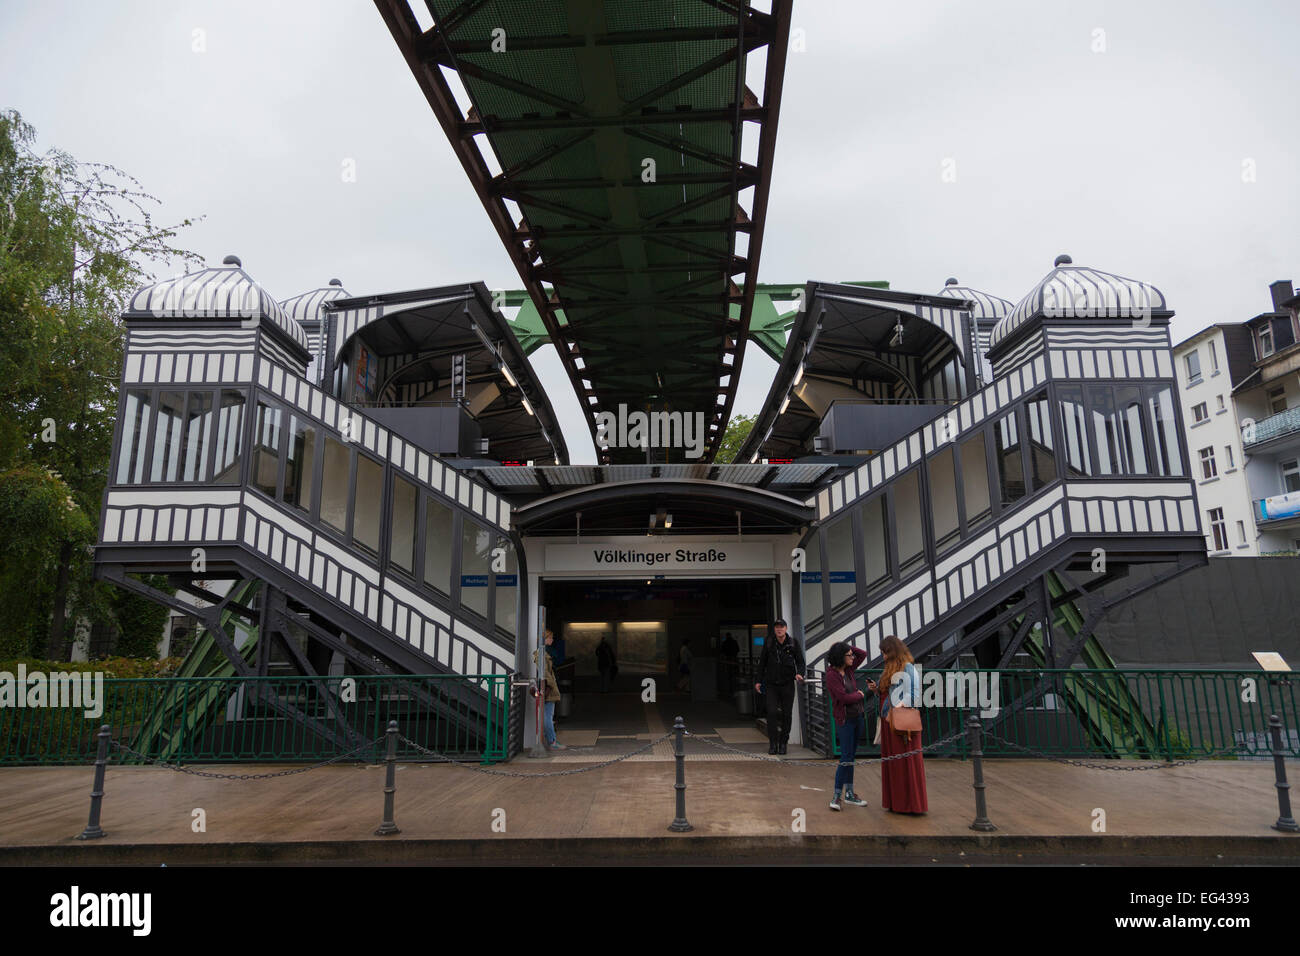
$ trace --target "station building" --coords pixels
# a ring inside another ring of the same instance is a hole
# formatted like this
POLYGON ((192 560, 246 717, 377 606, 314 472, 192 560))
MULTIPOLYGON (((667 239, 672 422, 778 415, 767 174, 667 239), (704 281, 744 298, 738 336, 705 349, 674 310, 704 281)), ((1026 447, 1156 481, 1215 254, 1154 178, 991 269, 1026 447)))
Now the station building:
MULTIPOLYGON (((634 447, 642 461, 576 466, 514 328, 482 284, 353 297, 336 283, 278 302, 231 256, 223 264, 140 289, 122 314, 128 333, 111 472, 95 559, 100 576, 202 618, 214 673, 267 674, 274 661, 306 675, 352 673, 530 674, 541 628, 552 627, 583 676, 594 674, 594 646, 602 634, 614 644, 631 693, 646 676, 672 685, 680 646, 690 640, 704 682, 728 634, 737 640, 742 678, 777 616, 788 619, 815 675, 834 640, 851 640, 877 657, 882 636, 897 634, 925 664, 1003 667, 1024 656, 1041 666, 1106 665, 1093 630, 1113 603, 1105 586, 1143 565, 1163 568, 1144 588, 1205 562, 1205 543, 1178 404, 1164 297, 1152 286, 1060 260, 1018 303, 949 282, 935 295, 817 281, 803 286, 768 397, 735 463, 688 462, 683 447, 634 447), (177 595, 149 589, 134 574, 167 573, 177 595)), ((827 749, 827 709, 814 680, 803 687, 793 742, 827 749)), ((528 739, 523 719, 511 724, 512 753, 528 739)), ((643 402, 672 435, 671 413, 643 402)))

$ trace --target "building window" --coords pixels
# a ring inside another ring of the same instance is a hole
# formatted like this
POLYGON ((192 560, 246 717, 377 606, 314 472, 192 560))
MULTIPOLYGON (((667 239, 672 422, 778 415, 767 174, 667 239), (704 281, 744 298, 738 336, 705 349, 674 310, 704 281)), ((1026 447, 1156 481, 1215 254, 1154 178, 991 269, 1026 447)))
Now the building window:
POLYGON ((1201 377, 1201 371, 1199 354, 1199 350, 1194 350, 1185 356, 1186 367, 1189 384, 1193 384, 1200 381, 1201 377))
POLYGON ((1203 402, 1194 406, 1192 410, 1195 424, 1206 420, 1209 418, 1207 404, 1203 402))
POLYGON ((1001 500, 1003 506, 1009 505, 1025 495, 1026 491, 1023 473, 1022 453, 1015 413, 1013 412, 1000 419, 994 426, 995 442, 995 451, 997 458, 1001 500))
POLYGON ((208 460, 212 442, 212 394, 206 391, 188 393, 185 436, 179 480, 190 482, 206 481, 208 460))
POLYGON ((805 569, 800 575, 801 589, 801 611, 805 628, 809 628, 819 622, 823 615, 823 600, 821 575, 820 532, 814 532, 804 545, 806 557, 805 569))
POLYGON ((968 531, 991 516, 991 507, 985 437, 983 433, 979 433, 961 444, 962 490, 964 497, 967 527, 968 531))
POLYGON ((1300 491, 1300 459, 1293 459, 1280 463, 1284 493, 1300 491))
POLYGON ((516 634, 517 622, 518 575, 515 550, 508 538, 500 537, 497 544, 505 553, 505 572, 495 574, 493 579, 494 591, 494 623, 497 628, 512 636, 516 634))
POLYGON ((1276 414, 1283 412, 1287 410, 1287 405, 1285 391, 1284 387, 1278 386, 1267 391, 1267 396, 1271 413, 1276 414))
POLYGON ((1226 410, 1225 400, 1224 396, 1221 394, 1217 396, 1216 395, 1217 411, 1222 412, 1226 410))
MULTIPOLYGON (((1045 391, 1025 405, 1028 430, 1030 475, 1034 493, 1058 478, 1051 420, 1047 395, 1045 391)), ((1132 406, 1136 411, 1136 426, 1140 435, 1141 404, 1139 396, 1132 406)), ((1141 470, 1145 471, 1145 459, 1141 470)), ((1134 389, 1135 397, 1139 393, 1134 389)))
POLYGON ((118 463, 117 484, 132 484, 143 483, 146 479, 148 452, 147 444, 152 410, 152 394, 148 391, 131 391, 127 393, 123 417, 118 463))
MULTIPOLYGON (((919 470, 914 468, 895 482, 893 488, 895 524, 897 536, 899 575, 903 577, 918 569, 924 561, 924 535, 920 493, 919 470)), ((1020 489, 1023 495, 1023 482, 1020 489)))
POLYGON ((864 580, 869 591, 889 580, 887 522, 884 496, 880 495, 861 505, 860 512, 865 563, 864 580))
POLYGON ((1199 449, 1199 455, 1204 479, 1209 479, 1217 476, 1217 471, 1213 446, 1199 449))
POLYGON ((1244 522, 1239 519, 1236 524, 1238 534, 1239 544, 1241 546, 1247 545, 1246 532, 1244 522))
POLYGON ((846 514, 842 519, 829 526, 826 532, 827 560, 826 572, 829 579, 830 607, 833 613, 853 602, 857 597, 855 567, 853 526, 851 514, 846 514))
POLYGON ((1230 471, 1236 468, 1233 450, 1231 445, 1225 445, 1224 448, 1225 452, 1226 470, 1230 471))
POLYGON ((245 401, 244 393, 240 391, 222 390, 221 395, 221 404, 217 417, 216 452, 213 482, 217 484, 237 484, 239 480, 242 434, 242 424, 245 401))
POLYGON ((1273 334, 1271 323, 1266 322, 1258 331, 1258 341, 1260 358, 1266 357, 1274 353, 1273 334))
POLYGON ((1212 373, 1219 372, 1219 365, 1215 343, 1211 340, 1208 344, 1211 369, 1212 373))
POLYGON ((1228 549, 1228 541, 1225 522, 1222 508, 1208 510, 1207 515, 1211 529, 1215 551, 1222 551, 1228 549))
POLYGON ((394 475, 393 488, 390 552, 390 561, 398 567, 408 572, 414 572, 414 554, 415 546, 417 493, 415 485, 400 477, 394 475))
POLYGON ((425 501, 424 558, 423 577, 425 584, 444 595, 451 595, 450 583, 453 549, 453 514, 451 509, 435 498, 427 497, 425 501))
POLYGON ((351 453, 347 446, 327 435, 324 440, 323 470, 321 486, 319 518, 325 523, 342 533, 347 534, 347 513, 350 490, 351 453))
POLYGON ((959 535, 959 524, 957 504, 957 491, 954 468, 954 447, 950 444, 929 459, 929 473, 933 528, 936 548, 943 548, 957 540, 959 535))
POLYGON ((493 536, 486 528, 467 518, 462 523, 461 570, 461 605, 486 619, 488 614, 488 576, 490 572, 491 549, 493 536))
POLYGON ((357 461, 356 486, 353 498, 353 542, 377 556, 380 549, 380 531, 382 520, 383 466, 365 455, 358 454, 357 461))
POLYGON ((1173 393, 1171 386, 1159 386, 1148 392, 1148 419, 1152 434, 1153 467, 1156 474, 1179 477, 1183 474, 1181 453, 1174 411, 1173 393))
POLYGON ((253 452, 253 470, 251 481, 253 487, 270 497, 275 498, 277 491, 282 415, 281 410, 258 402, 253 452))
MULTIPOLYGON (((1092 471, 1087 426, 1087 417, 1083 400, 1082 388, 1076 386, 1060 387, 1058 393, 1064 436, 1067 473, 1070 477, 1081 477, 1089 475, 1092 471)), ((967 463, 963 458, 963 470, 967 463)))
POLYGON ((306 512, 311 511, 316 451, 316 427, 308 421, 297 416, 291 416, 287 449, 284 499, 286 503, 306 512))

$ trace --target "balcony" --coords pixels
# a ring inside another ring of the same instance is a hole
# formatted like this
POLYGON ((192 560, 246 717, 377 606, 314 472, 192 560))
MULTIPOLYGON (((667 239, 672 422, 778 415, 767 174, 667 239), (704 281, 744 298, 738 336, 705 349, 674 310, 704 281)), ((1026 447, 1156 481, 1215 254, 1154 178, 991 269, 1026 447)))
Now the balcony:
POLYGON ((1275 526, 1287 523, 1300 522, 1300 492, 1289 492, 1255 500, 1254 507, 1257 524, 1275 526))
POLYGON ((1300 405, 1270 416, 1254 424, 1254 436, 1249 440, 1243 440, 1243 445, 1246 450, 1251 450, 1287 437, 1300 435, 1300 405))

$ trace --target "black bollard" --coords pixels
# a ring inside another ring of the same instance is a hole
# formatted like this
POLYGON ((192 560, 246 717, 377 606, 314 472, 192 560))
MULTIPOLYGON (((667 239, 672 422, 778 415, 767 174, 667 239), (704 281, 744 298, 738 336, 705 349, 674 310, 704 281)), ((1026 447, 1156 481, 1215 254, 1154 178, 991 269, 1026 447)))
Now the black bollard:
POLYGON ((676 797, 676 817, 667 829, 674 832, 685 832, 693 830, 693 826, 687 821, 685 813, 685 795, 686 787, 684 779, 684 740, 685 726, 681 716, 677 716, 674 723, 675 740, 676 781, 675 785, 676 797))
POLYGON ((1276 779, 1275 785, 1278 792, 1279 817, 1276 823, 1272 825, 1274 829, 1285 832, 1300 832, 1300 827, 1292 815, 1289 797, 1289 784, 1287 780, 1285 764, 1285 752, 1282 745, 1282 721, 1276 713, 1269 717, 1269 726, 1275 767, 1276 779))
POLYGON ((386 771, 386 780, 384 806, 384 818, 379 828, 375 831, 375 835, 390 835, 400 833, 394 821, 394 810, 396 755, 398 731, 398 723, 394 720, 390 720, 386 733, 387 740, 386 771))
POLYGON ((87 840, 105 837, 105 833, 100 826, 100 819, 104 787, 105 772, 111 733, 109 725, 103 725, 97 735, 98 745, 91 799, 91 805, 87 827, 76 838, 80 840, 87 840))
POLYGON ((968 721, 968 732, 974 772, 974 786, 976 797, 976 816, 969 829, 985 832, 995 831, 997 827, 988 820, 982 766, 982 725, 978 717, 972 715, 968 721))

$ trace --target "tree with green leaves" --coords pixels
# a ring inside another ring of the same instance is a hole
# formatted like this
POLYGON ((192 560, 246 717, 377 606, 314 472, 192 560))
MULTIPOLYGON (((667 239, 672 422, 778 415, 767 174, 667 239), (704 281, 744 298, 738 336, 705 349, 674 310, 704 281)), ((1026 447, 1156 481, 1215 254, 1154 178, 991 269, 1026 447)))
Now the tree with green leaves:
POLYGON ((0 606, 10 611, 10 624, 2 640, 20 650, 65 660, 70 650, 69 620, 117 624, 119 617, 139 618, 134 612, 120 614, 122 598, 92 584, 89 545, 93 542, 110 456, 124 341, 119 315, 129 294, 152 277, 151 266, 173 261, 202 263, 198 256, 172 244, 178 230, 192 220, 165 227, 153 223, 150 207, 160 204, 133 177, 108 164, 79 162, 57 149, 38 154, 34 149, 35 131, 14 110, 0 111, 0 340, 6 345, 0 352, 0 514, 8 539, 0 544, 0 606))
POLYGON ((715 463, 722 464, 734 463, 736 455, 746 440, 756 420, 756 416, 741 416, 732 417, 719 444, 719 449, 715 459, 715 463))

